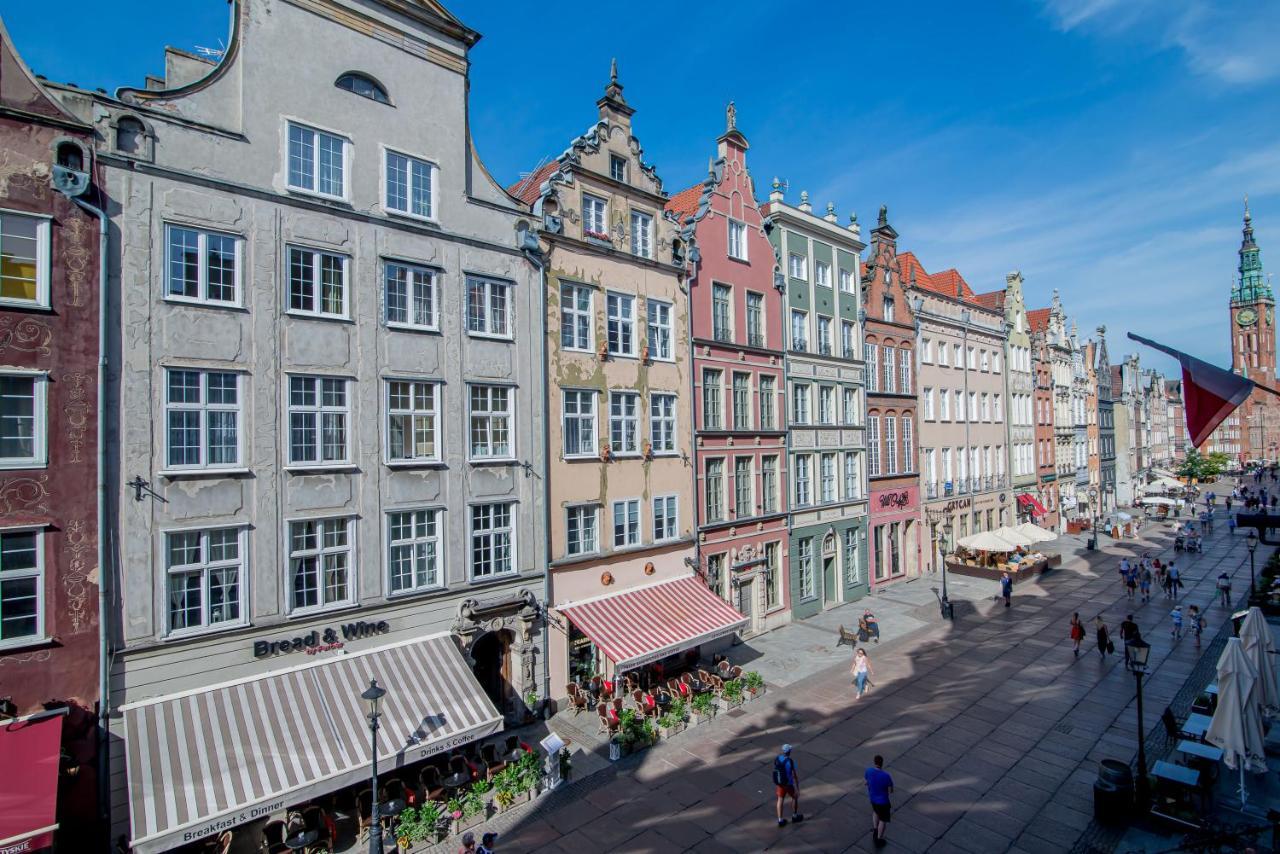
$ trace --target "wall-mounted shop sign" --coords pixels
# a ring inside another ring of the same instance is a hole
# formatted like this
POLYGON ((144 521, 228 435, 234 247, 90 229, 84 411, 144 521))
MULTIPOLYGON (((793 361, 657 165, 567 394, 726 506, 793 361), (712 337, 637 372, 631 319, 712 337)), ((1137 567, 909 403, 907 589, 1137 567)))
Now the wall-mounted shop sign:
POLYGON ((948 514, 956 510, 966 509, 972 506, 972 498, 954 499, 943 506, 942 513, 948 514))
POLYGON ((312 631, 305 635, 273 641, 267 640, 256 640, 253 645, 253 653, 256 658, 263 658, 290 653, 303 652, 310 655, 343 649, 345 642, 386 634, 391 630, 388 621, 367 622, 359 621, 352 623, 344 624, 337 628, 331 627, 312 631))
POLYGON ((908 491, 901 491, 903 492, 887 493, 879 496, 879 504, 882 508, 893 507, 906 507, 910 502, 910 495, 908 491))

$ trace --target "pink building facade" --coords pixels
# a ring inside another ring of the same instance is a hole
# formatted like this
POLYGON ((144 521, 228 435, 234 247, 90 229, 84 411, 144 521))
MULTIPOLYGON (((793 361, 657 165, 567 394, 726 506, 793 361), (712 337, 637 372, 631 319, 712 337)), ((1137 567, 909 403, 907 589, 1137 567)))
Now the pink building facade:
POLYGON ((716 155, 706 181, 673 196, 666 209, 682 225, 689 246, 691 338, 694 391, 695 468, 698 516, 697 543, 699 569, 710 588, 749 618, 744 634, 760 633, 789 621, 786 441, 784 400, 783 295, 777 280, 775 258, 746 164, 747 140, 737 128, 733 105, 729 106, 726 132, 718 138, 716 155))

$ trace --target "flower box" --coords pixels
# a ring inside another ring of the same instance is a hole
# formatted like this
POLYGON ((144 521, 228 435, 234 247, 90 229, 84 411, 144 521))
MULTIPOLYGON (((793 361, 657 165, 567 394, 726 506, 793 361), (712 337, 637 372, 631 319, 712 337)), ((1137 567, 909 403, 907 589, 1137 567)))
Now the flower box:
POLYGON ((683 731, 686 727, 685 723, 683 721, 673 724, 669 727, 660 725, 659 730, 662 738, 668 738, 683 731))
POLYGON ((487 809, 469 817, 465 816, 453 819, 450 826, 450 835, 457 835, 482 823, 487 817, 487 809))

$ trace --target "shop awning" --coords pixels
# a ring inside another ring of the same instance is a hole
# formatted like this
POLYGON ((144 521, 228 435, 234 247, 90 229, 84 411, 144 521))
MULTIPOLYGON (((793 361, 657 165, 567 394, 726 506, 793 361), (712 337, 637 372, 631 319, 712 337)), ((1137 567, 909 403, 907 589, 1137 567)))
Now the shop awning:
POLYGON ((387 690, 381 704, 379 766, 387 771, 491 734, 500 728, 503 720, 478 683, 450 635, 444 634, 321 661, 316 661, 246 679, 123 706, 134 853, 146 854, 204 838, 368 777, 371 739, 362 693, 373 678, 387 690))
POLYGON ((1032 495, 1027 493, 1022 493, 1017 496, 1017 501, 1020 506, 1029 507, 1032 509, 1034 515, 1044 515, 1048 512, 1041 502, 1032 495))
POLYGON ((18 852, 36 852, 53 845, 53 832, 57 829, 56 814, 58 778, 63 714, 12 721, 0 726, 0 767, 6 771, 0 777, 0 850, 18 852))
POLYGON ((697 578, 693 575, 556 607, 580 630, 584 633, 619 670, 629 669, 653 662, 703 643, 731 634, 746 625, 748 619, 714 594, 697 578))

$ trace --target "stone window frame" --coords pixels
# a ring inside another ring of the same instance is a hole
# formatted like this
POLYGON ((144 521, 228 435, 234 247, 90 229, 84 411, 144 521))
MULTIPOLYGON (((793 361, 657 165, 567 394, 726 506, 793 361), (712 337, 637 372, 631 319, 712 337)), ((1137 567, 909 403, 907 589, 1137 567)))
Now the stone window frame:
POLYGON ((165 574, 164 597, 164 639, 176 639, 213 633, 249 625, 247 587, 249 580, 249 525, 241 524, 210 524, 162 529, 160 533, 161 559, 165 574), (209 559, 209 535, 214 532, 236 531, 238 556, 234 563, 238 565, 238 618, 231 620, 224 620, 214 623, 208 621, 210 578, 212 572, 232 566, 231 561, 213 561, 209 559), (173 627, 172 591, 171 584, 173 576, 198 570, 201 575, 201 625, 178 628, 173 627), (169 542, 173 535, 200 533, 201 560, 195 564, 178 564, 179 569, 169 564, 169 542))

